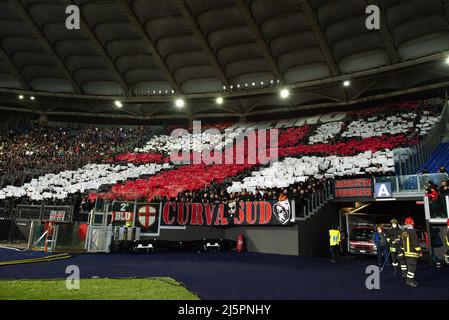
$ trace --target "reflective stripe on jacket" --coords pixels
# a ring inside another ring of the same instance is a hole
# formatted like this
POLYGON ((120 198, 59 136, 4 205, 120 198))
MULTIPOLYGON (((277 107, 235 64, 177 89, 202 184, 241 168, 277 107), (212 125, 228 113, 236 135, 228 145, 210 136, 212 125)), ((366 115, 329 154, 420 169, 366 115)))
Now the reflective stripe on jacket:
POLYGON ((418 237, 416 231, 414 230, 403 230, 401 235, 403 244, 402 248, 406 257, 411 257, 418 258, 421 251, 421 247, 419 245, 418 237))
POLYGON ((391 228, 391 229, 387 231, 387 241, 390 247, 390 252, 396 253, 394 252, 400 251, 400 249, 402 246, 402 242, 401 233, 402 233, 401 229, 397 228, 391 228))
POLYGON ((445 236, 446 240, 446 243, 449 248, 449 228, 448 231, 446 233, 446 238, 445 236))

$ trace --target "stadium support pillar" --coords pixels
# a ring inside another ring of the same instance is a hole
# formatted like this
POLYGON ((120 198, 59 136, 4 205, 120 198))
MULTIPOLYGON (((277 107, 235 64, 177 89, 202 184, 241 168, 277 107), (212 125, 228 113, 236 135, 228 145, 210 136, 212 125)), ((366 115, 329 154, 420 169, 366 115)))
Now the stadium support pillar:
POLYGON ((191 113, 188 114, 189 125, 193 125, 193 121, 194 121, 196 120, 194 115, 191 113))
POLYGON ((239 118, 239 122, 241 123, 245 123, 247 122, 247 118, 246 115, 240 115, 239 118))
POLYGON ((47 114, 41 114, 39 117, 39 118, 38 122, 40 127, 44 127, 48 125, 48 119, 47 114))

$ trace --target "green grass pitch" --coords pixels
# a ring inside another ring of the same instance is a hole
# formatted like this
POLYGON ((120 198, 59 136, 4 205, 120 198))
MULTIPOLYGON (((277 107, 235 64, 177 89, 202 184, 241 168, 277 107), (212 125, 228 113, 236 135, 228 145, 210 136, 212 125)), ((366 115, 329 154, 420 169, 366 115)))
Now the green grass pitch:
POLYGON ((66 287, 66 280, 4 280, 0 281, 0 300, 198 300, 199 298, 194 294, 190 292, 183 286, 170 278, 144 278, 142 279, 130 278, 128 279, 81 279, 79 289, 68 290, 66 287))

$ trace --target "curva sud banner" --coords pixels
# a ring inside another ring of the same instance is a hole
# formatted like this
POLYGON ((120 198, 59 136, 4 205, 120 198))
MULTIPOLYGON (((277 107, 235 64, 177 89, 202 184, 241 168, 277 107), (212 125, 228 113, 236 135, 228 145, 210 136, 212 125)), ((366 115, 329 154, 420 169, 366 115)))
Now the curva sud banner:
POLYGON ((227 227, 238 226, 285 226, 295 222, 295 203, 288 200, 283 201, 273 201, 233 202, 225 204, 211 204, 176 202, 150 203, 140 203, 119 201, 112 204, 112 222, 116 225, 125 225, 131 227, 139 227, 141 236, 159 236, 159 229, 177 229, 192 226, 227 227))
POLYGON ((193 226, 214 226, 218 227, 237 226, 287 225, 295 221, 294 206, 289 200, 283 201, 265 201, 243 202, 233 202, 226 204, 208 204, 196 203, 166 202, 162 204, 161 226, 170 227, 193 226))
POLYGON ((112 206, 112 222, 116 225, 124 225, 141 228, 141 235, 146 236, 159 236, 159 229, 171 229, 184 228, 188 226, 203 226, 220 227, 243 226, 284 226, 295 222, 295 210, 294 202, 286 200, 284 201, 265 201, 243 202, 233 202, 225 204, 210 204, 175 202, 168 202, 148 204, 146 203, 122 202, 114 202, 112 206))

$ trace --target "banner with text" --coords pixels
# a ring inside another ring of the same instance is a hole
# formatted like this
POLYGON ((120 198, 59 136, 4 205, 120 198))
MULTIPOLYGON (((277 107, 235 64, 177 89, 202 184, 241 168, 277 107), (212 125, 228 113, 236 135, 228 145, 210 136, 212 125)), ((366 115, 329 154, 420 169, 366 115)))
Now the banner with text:
POLYGON ((161 226, 167 227, 196 226, 213 226, 222 227, 243 225, 241 226, 282 225, 287 225, 295 221, 294 205, 288 200, 283 201, 265 201, 243 202, 232 202, 225 204, 211 204, 195 203, 173 202, 164 202, 162 205, 161 226))
POLYGON ((359 198, 373 198, 374 194, 373 193, 373 183, 371 178, 361 178, 357 179, 352 179, 334 180, 334 199, 343 199, 356 200, 359 198))

